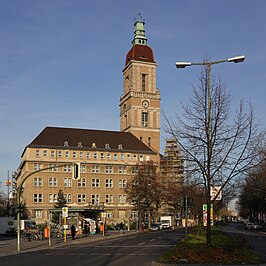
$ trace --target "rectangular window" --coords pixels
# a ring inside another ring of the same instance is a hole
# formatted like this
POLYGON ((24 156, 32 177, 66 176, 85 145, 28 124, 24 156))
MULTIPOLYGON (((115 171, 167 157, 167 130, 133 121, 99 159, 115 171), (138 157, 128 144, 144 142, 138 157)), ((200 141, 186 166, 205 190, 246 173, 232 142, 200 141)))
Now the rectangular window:
POLYGON ((142 91, 145 91, 146 87, 146 76, 148 75, 144 74, 141 74, 142 89, 142 91))
POLYGON ((129 161, 131 158, 131 154, 127 154, 127 160, 129 161))
POLYGON ((139 155, 139 160, 142 161, 143 161, 143 155, 139 155))
POLYGON ((137 211, 132 211, 131 214, 131 218, 137 218, 138 216, 138 215, 137 211))
POLYGON ((136 168, 135 166, 132 166, 131 171, 132 174, 136 174, 137 173, 136 168))
POLYGON ((102 160, 103 158, 104 160, 104 153, 101 153, 100 155, 102 160))
POLYGON ((64 166, 64 172, 71 172, 72 170, 72 166, 70 165, 68 166, 64 166))
POLYGON ((78 194, 78 203, 86 203, 86 195, 84 194, 78 194))
POLYGON ((64 178, 64 187, 72 187, 72 178, 64 178))
POLYGON ((50 194, 49 193, 48 198, 49 203, 54 203, 58 202, 57 197, 58 199, 58 194, 50 194))
POLYGON ((40 163, 34 163, 34 171, 41 170, 42 168, 42 164, 40 163))
POLYGON ((125 174, 126 172, 126 167, 124 166, 119 166, 118 171, 119 174, 125 174))
POLYGON ((67 203, 72 203, 72 194, 64 194, 64 196, 66 200, 67 203))
POLYGON ((91 182, 91 186, 94 188, 99 188, 100 186, 100 180, 97 178, 92 178, 91 182))
POLYGON ((58 165, 56 164, 49 164, 49 168, 52 168, 50 169, 49 170, 49 171, 54 172, 58 171, 58 165))
POLYGON ((43 181, 42 177, 34 177, 34 187, 42 187, 43 183, 43 181))
POLYGON ((51 157, 55 157, 55 151, 51 151, 51 157))
POLYGON ((107 153, 107 159, 110 160, 111 158, 111 154, 109 153, 107 153))
POLYGON ((114 203, 113 202, 113 195, 106 195, 105 199, 105 203, 110 204, 114 203))
POLYGON ((113 188, 113 179, 106 179, 106 188, 113 188))
POLYGON ((120 160, 122 160, 123 162, 124 158, 124 154, 120 154, 120 160))
POLYGON ((40 150, 38 148, 36 151, 36 157, 39 157, 40 155, 40 150))
POLYGON ((58 157, 60 157, 61 159, 62 155, 62 151, 58 151, 58 157))
POLYGON ((119 188, 125 188, 126 186, 126 180, 125 179, 121 179, 120 181, 119 179, 119 188))
POLYGON ((86 157, 88 159, 90 159, 90 152, 87 152, 86 157))
POLYGON ((113 166, 106 166, 105 169, 106 167, 106 171, 104 171, 108 174, 112 174, 113 172, 113 166))
POLYGON ((77 158, 77 154, 74 150, 73 153, 73 158, 77 158))
POLYGON ((126 202, 126 195, 119 195, 119 203, 121 204, 125 204, 126 202))
POLYGON ((133 160, 136 161, 137 159, 137 155, 135 153, 133 156, 133 160))
POLYGON ((33 195, 33 199, 34 203, 42 203, 43 199, 42 195, 43 196, 41 193, 36 193, 34 194, 33 195))
POLYGON ((49 177, 49 187, 57 187, 57 178, 55 177, 49 177))
POLYGON ((148 127, 148 112, 142 112, 142 127, 148 127))
POLYGON ((94 159, 97 159, 98 158, 98 154, 96 153, 94 153, 93 156, 94 159))
POLYGON ((69 151, 66 151, 65 153, 65 157, 68 158, 69 158, 69 151))
POLYGON ((79 155, 82 160, 83 156, 84 158, 83 153, 84 152, 80 152, 79 155))
POLYGON ((81 171, 82 173, 86 173, 86 165, 81 165, 81 171))
POLYGON ((116 154, 114 154, 114 160, 118 160, 118 155, 116 154))
POLYGON ((43 155, 45 158, 48 154, 48 151, 46 150, 43 151, 43 155))
POLYGON ((84 178, 80 178, 78 181, 78 187, 86 187, 86 179, 84 178))
POLYGON ((97 165, 92 165, 91 170, 92 173, 99 173, 100 171, 99 170, 99 166, 97 165))
POLYGON ((100 203, 100 195, 93 194, 92 193, 91 198, 92 205, 99 205, 100 203))
POLYGON ((42 210, 35 210, 35 218, 42 218, 42 210))
POLYGON ((111 212, 107 212, 106 217, 109 218, 113 218, 113 214, 111 212))

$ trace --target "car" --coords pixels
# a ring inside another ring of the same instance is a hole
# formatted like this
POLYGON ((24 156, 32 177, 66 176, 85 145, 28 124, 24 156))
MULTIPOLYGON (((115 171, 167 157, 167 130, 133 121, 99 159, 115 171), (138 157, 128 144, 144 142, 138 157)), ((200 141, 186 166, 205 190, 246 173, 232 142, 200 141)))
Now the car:
POLYGON ((160 228, 159 224, 151 224, 150 231, 159 231, 160 229, 160 228))
POLYGON ((262 228, 263 227, 259 224, 255 224, 251 222, 250 222, 246 224, 245 229, 250 230, 261 230, 262 228))
POLYGON ((254 227, 254 223, 250 222, 248 223, 246 223, 245 228, 247 230, 252 230, 254 227))
POLYGON ((262 226, 258 224, 254 224, 253 228, 251 229, 256 230, 261 230, 262 228, 262 226))

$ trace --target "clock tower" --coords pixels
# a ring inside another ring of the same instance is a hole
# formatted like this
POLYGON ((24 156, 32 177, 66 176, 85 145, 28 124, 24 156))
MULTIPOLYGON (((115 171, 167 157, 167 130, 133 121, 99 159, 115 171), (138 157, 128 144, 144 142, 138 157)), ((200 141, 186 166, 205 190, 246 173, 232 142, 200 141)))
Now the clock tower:
POLYGON ((156 87, 156 69, 157 65, 154 59, 153 51, 147 44, 147 39, 145 35, 144 25, 145 23, 141 16, 139 15, 134 24, 134 37, 132 42, 133 46, 126 56, 125 68, 123 70, 123 94, 120 98, 120 131, 129 132, 136 136, 140 140, 156 152, 160 153, 160 92, 156 87))

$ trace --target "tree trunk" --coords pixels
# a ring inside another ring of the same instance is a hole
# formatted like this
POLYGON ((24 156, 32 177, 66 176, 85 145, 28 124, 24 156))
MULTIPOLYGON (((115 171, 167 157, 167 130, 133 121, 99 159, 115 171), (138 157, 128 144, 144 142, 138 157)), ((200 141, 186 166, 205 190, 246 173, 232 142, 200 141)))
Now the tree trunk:
POLYGON ((211 208, 211 204, 210 197, 207 197, 207 227, 206 234, 207 242, 207 246, 211 246, 211 210, 210 212, 211 208))

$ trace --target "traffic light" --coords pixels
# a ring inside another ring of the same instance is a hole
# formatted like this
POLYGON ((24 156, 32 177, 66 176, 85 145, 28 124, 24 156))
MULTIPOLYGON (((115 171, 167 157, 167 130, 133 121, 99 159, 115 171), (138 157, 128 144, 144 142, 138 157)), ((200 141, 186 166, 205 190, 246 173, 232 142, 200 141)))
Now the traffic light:
POLYGON ((194 198, 190 198, 190 206, 194 206, 195 205, 195 201, 194 198))
POLYGON ((80 179, 80 163, 73 163, 72 176, 73 179, 76 180, 80 179))

